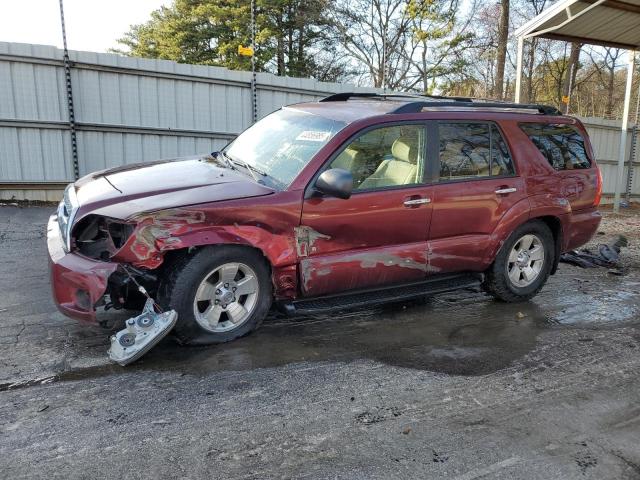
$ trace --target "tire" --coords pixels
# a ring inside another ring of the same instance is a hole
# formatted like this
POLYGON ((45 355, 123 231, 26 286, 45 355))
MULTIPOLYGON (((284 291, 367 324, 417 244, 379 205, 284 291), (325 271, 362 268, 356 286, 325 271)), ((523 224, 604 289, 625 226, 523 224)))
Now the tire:
POLYGON ((553 235, 548 226, 540 221, 532 221, 518 227, 509 237, 500 250, 494 262, 487 272, 484 286, 487 291, 499 300, 512 303, 526 301, 537 295, 547 281, 554 263, 555 247, 553 235), (537 264, 539 256, 541 251, 543 255, 541 264, 537 264), (528 241, 531 240, 531 245, 527 248, 528 241), (527 253, 516 253, 526 251, 527 253), (536 246, 540 247, 539 251, 536 246))
POLYGON ((272 301, 272 289, 269 265, 261 254, 249 248, 231 245, 205 247, 198 250, 195 254, 186 256, 169 265, 160 289, 159 299, 163 308, 177 310, 178 319, 173 332, 180 343, 191 345, 208 345, 228 342, 246 335, 259 327, 269 311, 272 301), (251 277, 255 280, 255 293, 244 294, 254 287, 251 277), (233 277, 233 267, 236 267, 236 273, 233 277), (235 297, 237 292, 243 293, 235 297))

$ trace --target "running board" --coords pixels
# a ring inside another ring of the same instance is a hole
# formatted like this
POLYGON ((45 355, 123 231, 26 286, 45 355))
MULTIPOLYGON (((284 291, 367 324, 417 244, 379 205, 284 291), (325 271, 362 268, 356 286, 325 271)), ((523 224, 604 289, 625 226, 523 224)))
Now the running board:
POLYGON ((348 309, 404 300, 422 296, 427 296, 481 285, 485 275, 479 273, 469 273, 434 277, 425 281, 366 290, 354 291, 342 294, 337 294, 279 303, 279 308, 289 315, 300 314, 311 314, 348 309))

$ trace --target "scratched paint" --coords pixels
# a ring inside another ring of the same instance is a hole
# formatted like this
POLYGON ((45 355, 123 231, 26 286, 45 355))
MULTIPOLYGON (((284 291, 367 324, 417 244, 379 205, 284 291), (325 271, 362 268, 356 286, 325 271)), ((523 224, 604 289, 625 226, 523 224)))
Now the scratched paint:
POLYGON ((302 225, 298 227, 294 227, 294 233, 296 241, 297 253, 299 257, 304 257, 315 251, 315 243, 319 240, 330 240, 331 236, 323 234, 308 226, 302 225))
MULTIPOLYGON (((358 274, 351 269, 368 270, 374 270, 367 276, 372 280, 372 284, 384 282, 388 274, 393 279, 393 274, 386 272, 387 268, 397 267, 427 273, 433 271, 427 261, 427 255, 425 250, 422 258, 417 259, 388 252, 368 250, 364 252, 357 252, 338 256, 334 255, 329 257, 304 259, 300 261, 302 283, 305 291, 309 291, 316 278, 332 275, 339 270, 351 270, 350 277, 355 278, 358 274)), ((357 287, 357 285, 342 285, 347 289, 352 286, 357 287)))

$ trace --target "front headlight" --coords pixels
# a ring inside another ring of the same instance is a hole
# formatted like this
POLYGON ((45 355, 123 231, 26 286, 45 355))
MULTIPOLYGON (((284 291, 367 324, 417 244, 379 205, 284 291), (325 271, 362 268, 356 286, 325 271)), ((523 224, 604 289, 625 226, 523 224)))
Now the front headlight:
POLYGON ((66 187, 63 198, 58 207, 57 215, 58 223, 63 241, 63 249, 68 253, 71 248, 71 231, 76 213, 78 209, 78 203, 74 184, 72 183, 66 187))

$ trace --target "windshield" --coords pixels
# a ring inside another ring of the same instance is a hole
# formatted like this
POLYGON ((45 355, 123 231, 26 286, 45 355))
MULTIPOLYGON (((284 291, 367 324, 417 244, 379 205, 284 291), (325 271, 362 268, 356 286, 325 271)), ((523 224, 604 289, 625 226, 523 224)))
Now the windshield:
POLYGON ((332 120, 308 113, 296 110, 284 108, 269 115, 246 130, 224 149, 224 153, 232 160, 247 164, 268 177, 266 179, 280 188, 288 186, 319 150, 340 130, 346 125, 342 122, 332 120))

